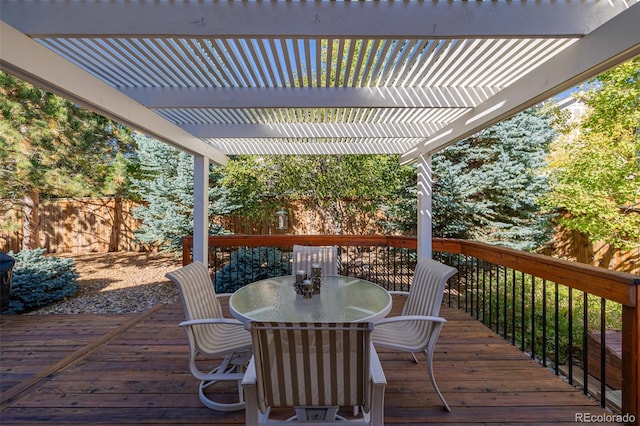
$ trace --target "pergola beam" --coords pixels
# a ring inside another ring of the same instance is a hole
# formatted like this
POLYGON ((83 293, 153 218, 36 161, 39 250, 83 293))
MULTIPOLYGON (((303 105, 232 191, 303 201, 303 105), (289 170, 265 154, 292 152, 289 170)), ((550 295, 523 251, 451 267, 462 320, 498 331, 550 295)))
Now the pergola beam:
POLYGON ((75 66, 0 20, 0 37, 2 44, 0 51, 0 69, 42 88, 77 103, 102 115, 193 154, 203 155, 218 164, 225 165, 228 159, 226 155, 141 105, 95 77, 75 66))
POLYGON ((415 146, 401 157, 402 164, 412 162, 422 155, 434 153, 445 147, 470 136, 517 113, 546 100, 640 54, 640 3, 636 3, 592 33, 577 41, 562 52, 493 97, 460 117, 415 146))
POLYGON ((320 142, 316 143, 302 142, 283 142, 278 139, 259 139, 247 140, 225 139, 211 139, 210 143, 231 155, 253 154, 258 155, 350 155, 400 154, 404 152, 412 145, 411 140, 395 139, 390 138, 373 141, 369 140, 366 144, 356 142, 320 142))
POLYGON ((119 88, 122 92, 149 108, 467 108, 475 106, 497 93, 500 88, 488 87, 365 87, 282 87, 224 88, 212 87, 190 88, 143 87, 145 88, 119 88))
POLYGON ((46 36, 112 36, 160 36, 168 33, 173 37, 249 37, 257 35, 264 37, 386 37, 480 38, 495 37, 563 37, 584 35, 622 11, 625 6, 623 1, 581 2, 578 8, 570 1, 514 1, 507 2, 485 1, 416 1, 366 2, 344 1, 173 1, 169 2, 103 1, 7 1, 2 4, 2 18, 24 33, 33 37, 46 36))
POLYGON ((437 131, 440 127, 444 127, 445 123, 441 124, 430 122, 425 124, 419 123, 289 123, 267 124, 181 124, 182 128, 197 137, 202 138, 372 138, 418 138, 425 137, 437 131))

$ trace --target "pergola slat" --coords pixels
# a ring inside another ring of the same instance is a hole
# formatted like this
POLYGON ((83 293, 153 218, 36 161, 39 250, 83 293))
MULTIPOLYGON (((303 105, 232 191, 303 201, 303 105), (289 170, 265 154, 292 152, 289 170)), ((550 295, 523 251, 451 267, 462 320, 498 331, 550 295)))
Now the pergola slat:
MULTIPOLYGON (((620 45, 637 42, 637 1, 626 2, 580 1, 360 1, 210 1, 154 2, 138 0, 119 2, 92 0, 73 2, 62 0, 26 1, 3 2, 2 21, 71 63, 65 74, 93 76, 129 99, 124 110, 142 108, 188 133, 194 129, 203 143, 216 132, 231 139, 262 136, 265 143, 276 135, 301 142, 308 137, 358 137, 357 143, 378 145, 380 138, 421 136, 423 141, 402 153, 404 162, 441 148, 558 93, 596 74, 585 68, 605 69, 587 57, 618 58, 606 61, 609 67, 620 62, 620 45), (598 34, 613 21, 624 22, 619 32, 626 41, 602 42, 602 52, 595 52, 584 39, 599 40, 598 34), (538 75, 556 74, 558 83, 548 86, 538 75), (340 126, 318 126, 313 121, 317 115, 340 126), (277 123, 266 131, 255 122, 277 123), (365 121, 373 126, 351 125, 365 121), (392 132, 381 136, 382 128, 392 132), (425 129, 420 136, 415 129, 425 129)), ((74 97, 73 92, 83 89, 50 78, 45 64, 26 71, 14 62, 1 67, 74 97)), ((89 101, 96 111, 112 117, 115 113, 89 101)), ((20 54, 37 57, 35 43, 20 54)), ((2 54, 8 49, 16 47, 4 42, 2 54)), ((343 154, 334 143, 332 154, 343 154)), ((125 122, 137 121, 128 113, 125 122)))

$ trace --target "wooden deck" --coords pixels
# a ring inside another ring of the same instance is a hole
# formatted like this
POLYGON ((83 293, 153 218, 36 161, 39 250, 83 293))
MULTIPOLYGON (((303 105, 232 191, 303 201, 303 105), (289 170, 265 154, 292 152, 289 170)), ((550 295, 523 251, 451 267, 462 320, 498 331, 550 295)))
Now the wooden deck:
MULTIPOLYGON (((244 424, 244 412, 220 413, 204 408, 197 397, 197 381, 188 373, 186 336, 176 324, 184 318, 180 305, 157 306, 144 314, 118 315, 27 315, 1 318, 0 424, 134 424, 202 424, 233 425, 244 424)), ((474 424, 497 425, 518 424, 537 425, 575 422, 576 413, 602 414, 603 410, 582 394, 461 311, 444 308, 441 313, 449 319, 440 338, 435 359, 436 376, 441 389, 452 409, 451 414, 444 411, 427 378, 424 363, 414 364, 409 355, 379 350, 388 383, 385 399, 386 425, 417 424, 474 424)))

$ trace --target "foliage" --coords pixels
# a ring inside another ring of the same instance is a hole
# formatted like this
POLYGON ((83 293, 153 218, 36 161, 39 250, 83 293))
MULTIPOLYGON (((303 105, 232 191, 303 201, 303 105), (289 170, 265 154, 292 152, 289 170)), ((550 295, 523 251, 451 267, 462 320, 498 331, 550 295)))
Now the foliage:
POLYGON ((434 184, 433 209, 434 235, 441 237, 472 239, 499 244, 522 250, 534 250, 547 242, 552 232, 550 217, 539 213, 540 208, 538 200, 548 189, 547 180, 541 172, 548 145, 555 135, 551 125, 551 118, 535 110, 527 110, 509 119, 482 131, 478 135, 460 142, 433 156, 434 184))
POLYGON ((231 293, 245 285, 255 281, 272 277, 288 275, 291 274, 290 256, 283 254, 281 250, 273 247, 260 247, 254 248, 246 247, 242 247, 231 253, 231 258, 229 262, 215 274, 215 282, 216 292, 221 293, 231 293))
POLYGON ((63 197, 81 196, 122 195, 126 190, 125 155, 131 153, 135 147, 127 129, 97 114, 85 110, 66 100, 6 74, 0 72, 0 166, 0 198, 21 199, 23 195, 33 188, 38 189, 43 195, 63 197))
MULTIPOLYGON (((141 176, 132 180, 133 189, 144 203, 134 210, 134 216, 142 221, 140 228, 136 230, 136 237, 143 243, 167 252, 179 253, 182 249, 182 237, 193 234, 193 187, 194 183, 193 170, 193 160, 191 155, 155 140, 138 135, 136 135, 138 150, 135 160, 141 176)), ((209 186, 210 199, 220 198, 216 182, 220 177, 219 170, 211 165, 209 186)), ((228 211, 224 201, 210 203, 210 209, 217 209, 216 214, 228 211)), ((212 235, 226 232, 222 227, 211 227, 209 231, 212 235)))
MULTIPOLYGON (((532 250, 541 246, 548 240, 552 230, 549 216, 540 214, 537 198, 547 190, 546 179, 540 172, 548 144, 554 135, 549 116, 531 110, 518 115, 452 147, 433 158, 435 184, 433 193, 434 235, 442 237, 465 238, 501 243, 519 249, 532 250)), ((399 165, 397 156, 346 155, 342 156, 239 156, 229 163, 222 181, 232 199, 243 201, 235 213, 257 220, 270 217, 291 199, 301 200, 322 215, 326 223, 332 224, 336 234, 340 234, 349 219, 363 213, 377 222, 386 233, 416 233, 417 203, 416 172, 414 167, 399 165)))
POLYGON ((344 233, 344 224, 359 213, 367 213, 373 222, 379 210, 389 211, 400 202, 399 191, 405 189, 414 173, 411 167, 400 166, 397 156, 385 155, 311 155, 307 156, 238 156, 228 164, 222 184, 228 188, 230 198, 243 201, 238 207, 236 213, 255 219, 270 217, 290 200, 299 200, 306 203, 307 207, 316 210, 333 229, 335 234, 344 233))
POLYGON ((399 232, 405 235, 417 235, 417 198, 418 194, 417 179, 417 174, 414 166, 404 166, 399 169, 400 174, 397 178, 396 184, 395 193, 388 197, 380 206, 383 216, 377 221, 385 234, 394 234, 399 232))
MULTIPOLYGON (((579 359, 582 347, 585 326, 583 314, 585 307, 587 311, 587 330, 592 331, 600 330, 601 298, 593 295, 586 296, 583 292, 523 275, 511 269, 499 267, 489 268, 485 266, 479 271, 473 268, 467 273, 476 277, 477 283, 475 287, 464 291, 474 295, 473 314, 506 338, 513 341, 516 345, 531 353, 532 343, 535 351, 532 356, 539 359, 543 356, 542 352, 543 344, 546 350, 545 357, 549 360, 557 356, 560 364, 567 363, 570 345, 575 359, 579 359)), ((621 304, 607 300, 605 306, 607 329, 622 330, 621 304)))
POLYGON ((234 200, 236 204, 228 202, 233 213, 240 214, 251 220, 259 221, 271 216, 281 208, 281 204, 290 197, 292 191, 277 183, 281 175, 277 169, 277 157, 266 157, 243 155, 232 157, 226 166, 220 184, 226 190, 225 199, 234 200))
MULTIPOLYGON (((12 204, 26 206, 23 237, 23 248, 39 245, 37 223, 29 213, 31 206, 37 206, 40 197, 66 197, 115 195, 122 196, 127 194, 128 174, 126 156, 135 149, 129 130, 104 117, 81 108, 69 101, 35 87, 8 74, 0 72, 0 198, 12 199, 12 204)), ((12 223, 2 223, 1 227, 16 226, 12 223)))
POLYGON ((43 307, 74 295, 80 289, 76 281, 78 275, 75 270, 73 259, 63 259, 45 255, 45 249, 35 249, 33 250, 22 250, 16 254, 9 253, 16 261, 13 271, 11 296, 9 309, 4 313, 19 313, 43 307))
POLYGON ((579 95, 587 106, 587 114, 578 127, 571 132, 567 132, 552 145, 549 167, 553 191, 544 200, 548 210, 564 210, 569 214, 559 219, 559 223, 570 229, 586 234, 592 242, 601 241, 611 244, 616 248, 629 249, 640 247, 640 107, 640 58, 636 58, 618 67, 604 73, 588 84, 590 88, 579 95))

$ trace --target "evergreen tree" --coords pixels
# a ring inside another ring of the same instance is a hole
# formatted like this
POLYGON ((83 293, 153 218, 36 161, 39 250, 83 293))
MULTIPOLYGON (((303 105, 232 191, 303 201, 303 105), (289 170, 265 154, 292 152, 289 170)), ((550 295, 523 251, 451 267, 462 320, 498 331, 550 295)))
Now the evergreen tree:
POLYGON ((548 192, 548 181, 541 172, 548 146, 555 135, 549 117, 533 110, 528 110, 481 132, 476 136, 460 142, 433 156, 434 179, 433 218, 435 236, 472 239, 504 245, 522 250, 533 250, 548 242, 552 229, 549 216, 541 214, 538 202, 540 196, 548 192))
POLYGON ((39 247, 37 210, 40 197, 63 197, 120 195, 126 192, 126 155, 132 152, 134 147, 128 130, 106 118, 83 109, 68 101, 4 73, 0 72, 0 198, 10 198, 14 204, 22 206, 24 214, 23 249, 39 247))
MULTIPOLYGON (((136 236, 141 242, 164 251, 179 253, 182 248, 182 237, 193 234, 193 187, 194 183, 193 168, 193 157, 166 144, 140 135, 135 135, 139 147, 136 156, 136 163, 140 170, 140 177, 132 180, 132 184, 143 204, 134 210, 134 216, 143 222, 136 232, 136 236)), ((223 214, 230 212, 225 202, 227 198, 222 196, 216 183, 220 178, 220 169, 211 165, 209 186, 210 198, 210 213, 223 214)), ((226 231, 218 227, 210 227, 210 234, 218 234, 226 231)))

